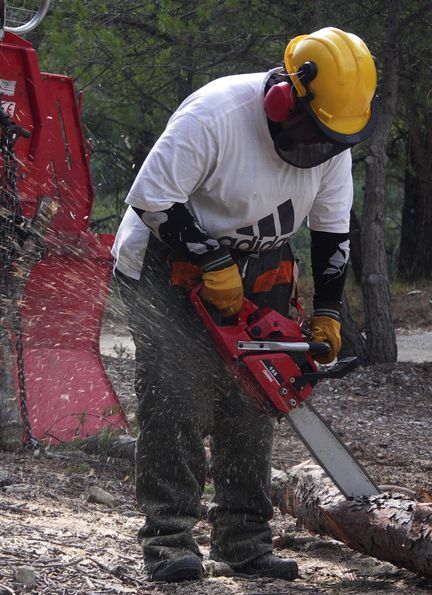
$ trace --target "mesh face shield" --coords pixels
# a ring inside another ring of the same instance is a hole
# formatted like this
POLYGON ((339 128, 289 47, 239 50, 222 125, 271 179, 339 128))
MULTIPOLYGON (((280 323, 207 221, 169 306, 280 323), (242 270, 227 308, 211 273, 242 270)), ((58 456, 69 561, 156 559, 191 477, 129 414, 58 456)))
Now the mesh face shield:
POLYGON ((321 131, 305 110, 298 110, 300 111, 293 115, 279 133, 274 137, 274 147, 280 158, 289 164, 299 168, 311 168, 323 163, 332 157, 353 146, 353 144, 338 142, 330 138, 321 131))

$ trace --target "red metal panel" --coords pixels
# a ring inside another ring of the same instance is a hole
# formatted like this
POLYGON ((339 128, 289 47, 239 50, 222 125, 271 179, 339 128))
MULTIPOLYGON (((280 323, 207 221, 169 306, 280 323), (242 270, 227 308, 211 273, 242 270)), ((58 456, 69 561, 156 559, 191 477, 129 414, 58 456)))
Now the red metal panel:
POLYGON ((106 264, 106 258, 102 257, 109 247, 101 245, 94 249, 94 255, 99 250, 100 256, 86 257, 52 253, 34 267, 26 288, 25 303, 22 309, 25 373, 27 392, 27 406, 33 434, 37 439, 54 442, 71 440, 76 436, 87 437, 109 426, 112 430, 129 428, 127 421, 104 369, 99 350, 100 328, 111 277, 111 273, 106 264))
POLYGON ((44 139, 44 161, 48 166, 49 175, 46 191, 50 196, 58 197, 60 207, 53 226, 53 231, 64 230, 83 231, 87 229, 93 203, 93 191, 82 132, 73 80, 67 77, 42 73, 42 87, 44 95, 44 106, 49 116, 49 122, 44 139))

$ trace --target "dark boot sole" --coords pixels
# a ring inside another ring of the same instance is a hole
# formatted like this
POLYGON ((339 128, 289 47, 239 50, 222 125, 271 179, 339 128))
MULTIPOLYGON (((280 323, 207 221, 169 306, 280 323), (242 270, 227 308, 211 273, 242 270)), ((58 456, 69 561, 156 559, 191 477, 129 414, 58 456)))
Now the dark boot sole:
POLYGON ((199 580, 202 577, 203 573, 199 573, 197 572, 194 574, 189 571, 185 570, 179 570, 174 573, 167 573, 167 576, 165 577, 162 576, 162 572, 160 576, 156 574, 151 580, 154 582, 165 582, 169 583, 174 582, 179 582, 199 580))
POLYGON ((203 568, 195 563, 186 564, 182 564, 177 561, 172 561, 172 564, 168 564, 164 567, 160 568, 156 568, 154 572, 150 574, 150 579, 154 582, 165 582, 169 583, 174 582, 192 581, 200 579, 203 575, 203 568))
POLYGON ((238 577, 255 579, 258 578, 271 578, 283 580, 292 581, 298 578, 298 573, 294 573, 288 577, 286 574, 280 573, 263 572, 249 573, 238 571, 234 569, 234 576, 238 576, 238 577))

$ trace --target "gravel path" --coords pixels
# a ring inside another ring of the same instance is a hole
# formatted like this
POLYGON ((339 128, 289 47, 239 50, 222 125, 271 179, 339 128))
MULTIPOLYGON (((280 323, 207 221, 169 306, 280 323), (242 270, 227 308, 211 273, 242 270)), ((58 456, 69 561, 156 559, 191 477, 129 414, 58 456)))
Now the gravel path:
MULTIPOLYGON (((397 334, 398 354, 398 361, 403 362, 408 362, 419 363, 432 361, 432 331, 426 331, 424 332, 416 331, 408 333, 397 334)), ((131 337, 125 328, 121 328, 118 334, 103 331, 101 335, 101 354, 111 356, 130 356, 134 355, 134 345, 131 337)))
POLYGON ((397 335, 398 353, 398 361, 422 363, 421 362, 432 362, 432 331, 419 332, 417 331, 407 334, 403 334, 397 335))

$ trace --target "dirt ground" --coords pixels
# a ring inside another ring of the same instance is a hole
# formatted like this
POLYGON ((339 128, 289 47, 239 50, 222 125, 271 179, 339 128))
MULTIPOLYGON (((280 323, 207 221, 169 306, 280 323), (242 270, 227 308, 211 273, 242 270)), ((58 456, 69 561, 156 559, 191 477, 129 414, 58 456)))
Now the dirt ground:
MULTIPOLYGON (((8 453, 0 452, 0 595, 16 593, 65 594, 131 593, 135 594, 218 595, 244 594, 253 595, 340 593, 357 595, 370 592, 392 594, 432 593, 432 581, 355 552, 344 545, 327 537, 313 536, 297 527, 294 518, 283 516, 276 507, 272 525, 274 536, 284 535, 289 546, 277 551, 280 556, 298 560, 301 577, 293 583, 268 579, 248 579, 208 574, 204 580, 176 585, 157 584, 147 581, 136 533, 144 518, 135 505, 133 484, 134 470, 127 460, 107 458, 104 454, 90 455, 76 447, 65 450, 53 449, 8 453)), ((358 369, 343 379, 323 382, 316 388, 314 405, 343 438, 378 483, 404 486, 423 494, 432 493, 432 362, 390 364, 358 369)), ((431 330, 432 324, 432 287, 422 289, 422 293, 402 296, 397 311, 397 326, 408 332, 413 329, 431 330), (415 300, 416 308, 408 308, 410 317, 403 315, 410 301, 415 300)), ((117 357, 105 357, 106 368, 130 421, 134 424, 133 360, 120 352, 117 357)), ((308 453, 286 424, 277 425, 273 461, 274 468, 285 470, 309 457, 308 453)), ((204 515, 194 532, 205 559, 208 554, 210 527, 204 515)), ((211 499, 212 485, 210 477, 203 500, 204 509, 211 499)))

